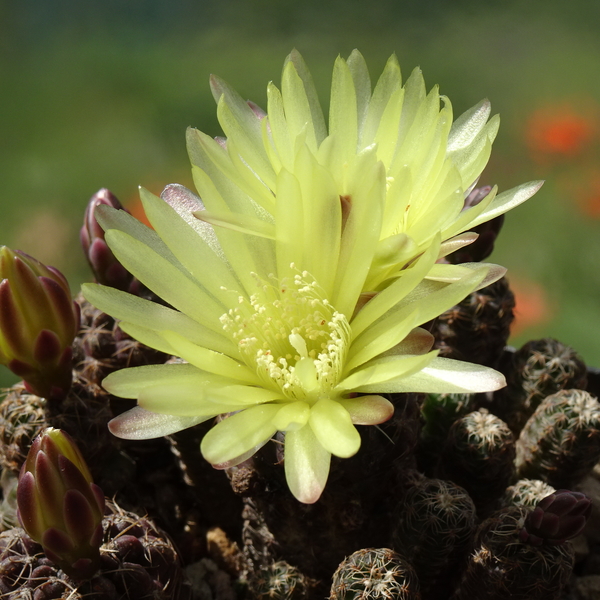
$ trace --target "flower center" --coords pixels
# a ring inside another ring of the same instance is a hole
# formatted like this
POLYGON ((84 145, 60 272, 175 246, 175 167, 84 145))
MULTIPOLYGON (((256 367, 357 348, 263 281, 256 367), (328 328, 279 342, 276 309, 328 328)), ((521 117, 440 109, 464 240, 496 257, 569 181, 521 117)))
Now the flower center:
POLYGON ((292 280, 285 278, 280 281, 272 275, 273 283, 266 282, 257 276, 258 290, 248 299, 240 294, 237 307, 231 309, 220 318, 223 328, 237 344, 244 361, 256 371, 269 387, 280 389, 287 398, 315 402, 337 384, 340 379, 350 340, 350 328, 346 317, 335 310, 323 295, 321 290, 310 274, 305 271, 295 275, 292 280))

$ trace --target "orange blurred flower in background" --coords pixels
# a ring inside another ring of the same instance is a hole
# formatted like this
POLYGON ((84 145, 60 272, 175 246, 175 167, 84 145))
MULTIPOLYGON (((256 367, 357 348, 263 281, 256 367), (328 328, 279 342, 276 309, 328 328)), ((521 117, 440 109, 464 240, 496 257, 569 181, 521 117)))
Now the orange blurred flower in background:
POLYGON ((590 176, 585 186, 577 195, 577 199, 581 212, 585 215, 592 218, 600 218, 600 172, 593 172, 590 176))
POLYGON ((511 336, 516 336, 520 335, 530 328, 547 323, 554 317, 554 311, 546 291, 543 286, 538 283, 531 280, 518 277, 510 276, 510 287, 514 294, 515 298, 515 306, 514 310, 515 318, 511 327, 511 336))
POLYGON ((558 161, 572 158, 581 154, 598 133, 597 118, 593 115, 598 111, 589 109, 578 109, 568 104, 540 107, 529 118, 526 127, 526 142, 532 157, 536 162, 558 161))
POLYGON ((590 166, 585 164, 574 173, 570 172, 563 173, 560 177, 556 178, 557 188, 560 195, 571 204, 572 202, 580 216, 593 219, 600 219, 600 168, 595 164, 590 166))

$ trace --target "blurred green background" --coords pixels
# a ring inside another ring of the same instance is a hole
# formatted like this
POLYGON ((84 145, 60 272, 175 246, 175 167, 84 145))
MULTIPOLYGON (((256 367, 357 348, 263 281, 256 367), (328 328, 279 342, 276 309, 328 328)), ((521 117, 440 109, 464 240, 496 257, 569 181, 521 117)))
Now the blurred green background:
MULTIPOLYGON (((516 346, 533 337, 553 336, 575 347, 589 364, 600 366, 600 269, 596 266, 600 255, 600 3, 596 0, 477 1, 473 0, 170 0, 0 0, 0 206, 0 243, 23 250, 66 273, 74 292, 89 276, 77 237, 87 199, 102 186, 111 189, 125 205, 134 206, 140 183, 157 193, 171 181, 192 186, 183 135, 190 124, 214 136, 220 133, 207 80, 212 71, 229 81, 243 95, 264 106, 268 80, 278 81, 283 58, 295 46, 307 60, 326 106, 333 62, 338 53, 347 56, 355 46, 366 56, 374 82, 391 52, 398 54, 405 78, 416 65, 422 67, 428 87, 438 84, 451 99, 456 116, 486 96, 503 120, 491 160, 480 183, 497 183, 501 190, 532 179, 548 180, 535 198, 509 214, 491 260, 507 266, 517 295, 518 319, 512 341, 516 346)), ((13 380, 2 368, 0 384, 13 380)))

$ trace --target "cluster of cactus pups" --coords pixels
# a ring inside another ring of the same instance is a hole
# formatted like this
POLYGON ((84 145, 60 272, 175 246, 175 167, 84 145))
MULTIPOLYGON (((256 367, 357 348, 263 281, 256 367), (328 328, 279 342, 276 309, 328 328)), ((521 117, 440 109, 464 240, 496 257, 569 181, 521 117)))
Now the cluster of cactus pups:
MULTIPOLYGON (((316 505, 304 505, 295 500, 285 484, 278 438, 250 459, 224 472, 214 470, 198 453, 198 443, 211 424, 203 424, 166 438, 143 441, 120 440, 110 435, 106 423, 133 403, 110 395, 101 387, 102 378, 121 367, 177 361, 127 337, 113 320, 79 297, 72 303, 63 277, 30 257, 3 248, 0 299, 4 321, 29 303, 28 325, 19 331, 3 322, 0 349, 10 348, 16 357, 9 366, 25 380, 5 391, 0 410, 0 458, 2 491, 0 549, 0 599, 18 599, 295 600, 330 599, 493 600, 586 600, 600 597, 600 555, 593 552, 600 542, 588 494, 596 495, 590 474, 600 459, 600 405, 596 399, 597 377, 571 349, 552 339, 533 341, 516 351, 506 348, 515 301, 505 279, 476 292, 429 325, 441 355, 494 367, 504 373, 509 385, 495 394, 430 396, 415 394, 390 394, 396 414, 377 428, 363 428, 361 451, 349 460, 334 460, 327 488, 316 505)), ((93 212, 100 203, 121 207, 111 193, 102 189, 89 203, 82 232, 83 247, 97 281, 147 297, 152 296, 113 259, 93 212)), ((469 260, 483 260, 490 252, 502 222, 492 220, 480 233, 480 246, 469 247, 469 260)))

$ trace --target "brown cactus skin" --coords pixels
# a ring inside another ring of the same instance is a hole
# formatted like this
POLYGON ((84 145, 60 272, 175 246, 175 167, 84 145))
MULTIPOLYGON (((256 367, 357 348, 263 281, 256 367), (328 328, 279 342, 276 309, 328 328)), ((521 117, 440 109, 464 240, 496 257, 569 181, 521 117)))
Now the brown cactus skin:
POLYGON ((476 533, 473 550, 468 559, 458 586, 450 600, 507 600, 560 600, 563 589, 570 578, 574 562, 574 553, 571 544, 534 546, 524 543, 520 539, 520 534, 531 508, 514 506, 499 510, 483 522, 476 533))
POLYGON ((29 450, 32 440, 48 425, 45 412, 46 400, 28 392, 22 382, 18 383, 10 388, 4 389, 0 406, 0 466, 4 469, 13 473, 18 474, 29 450))

